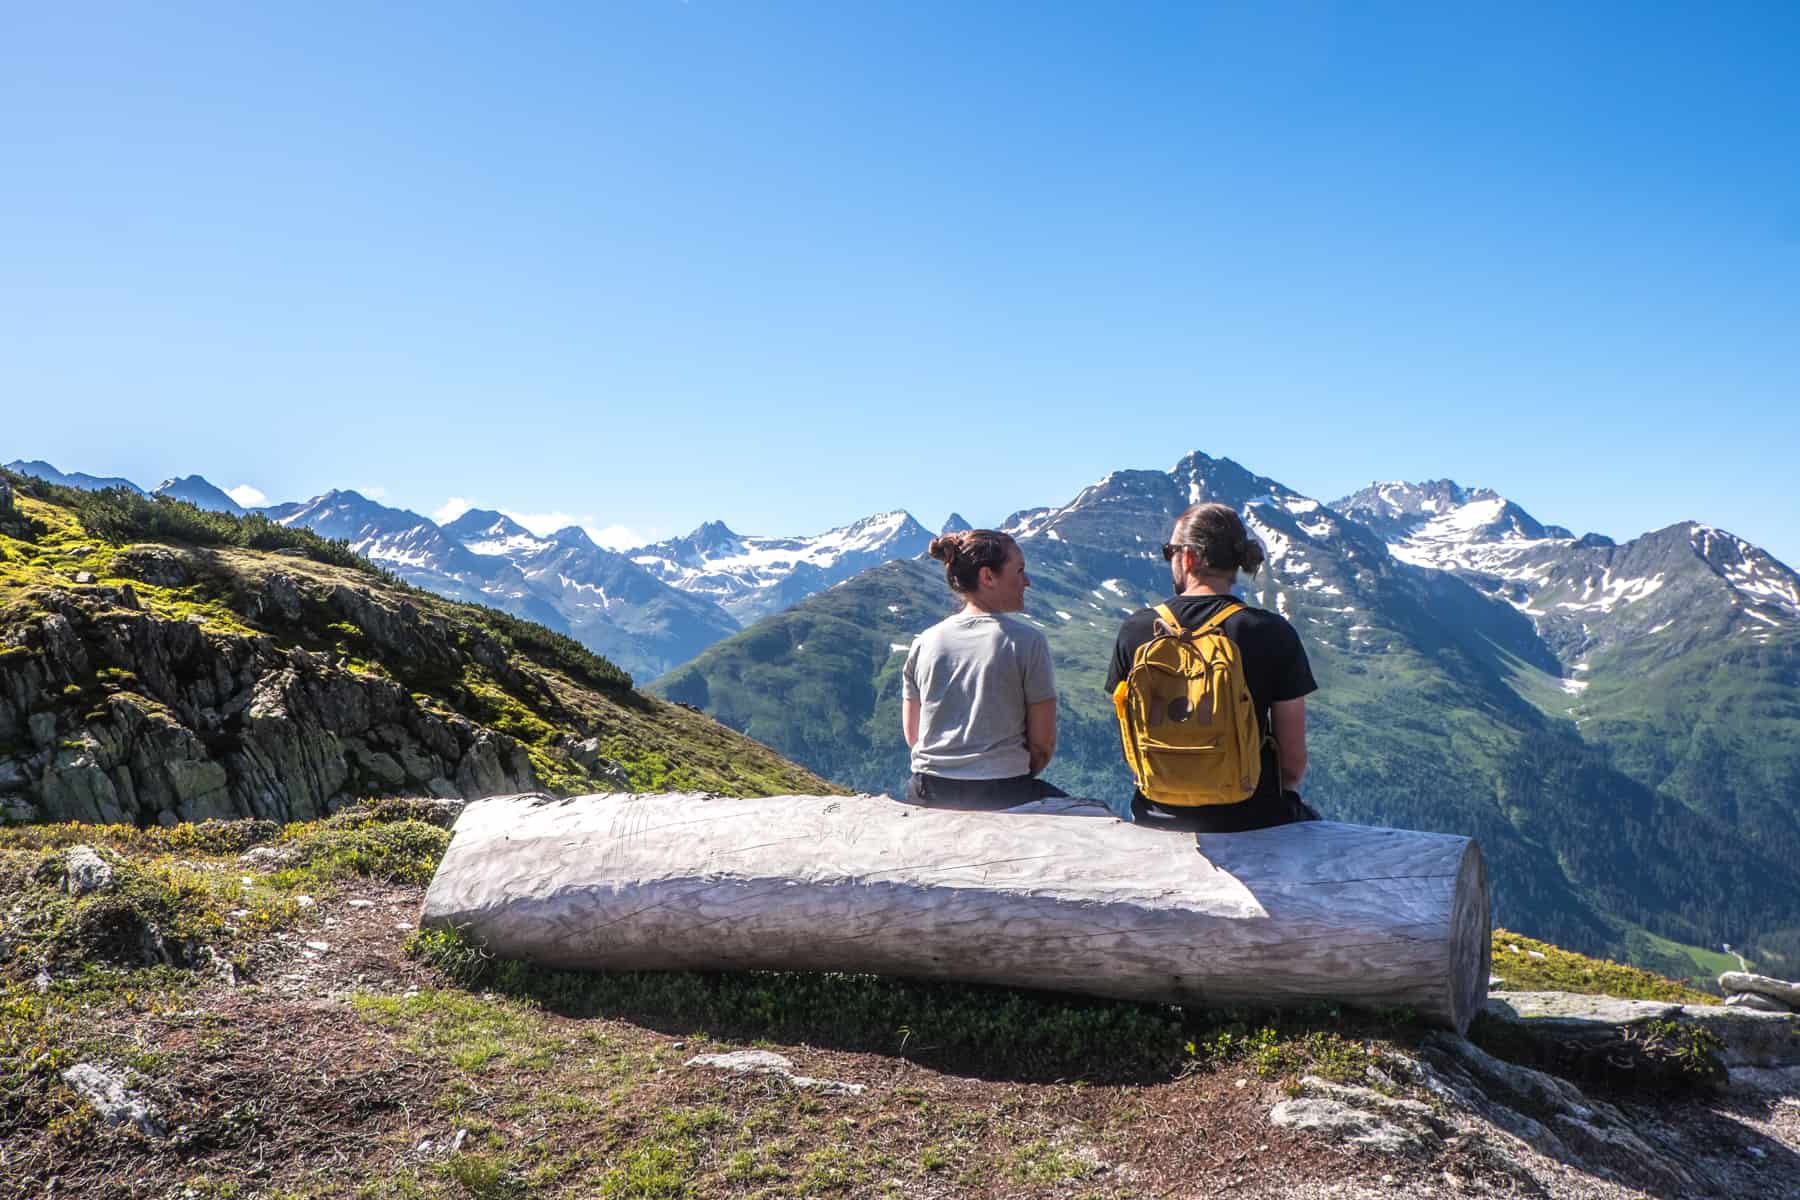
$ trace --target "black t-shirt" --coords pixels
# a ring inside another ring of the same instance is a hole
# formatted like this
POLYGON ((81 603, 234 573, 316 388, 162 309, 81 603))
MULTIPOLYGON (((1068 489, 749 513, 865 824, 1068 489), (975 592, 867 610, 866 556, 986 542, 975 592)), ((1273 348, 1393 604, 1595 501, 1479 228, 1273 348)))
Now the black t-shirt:
MULTIPOLYGON (((1220 628, 1238 647, 1262 736, 1271 731, 1271 705, 1276 702, 1301 698, 1317 690, 1302 643, 1292 625, 1279 614, 1249 606, 1226 618, 1220 628)), ((1106 683, 1109 697, 1129 672, 1136 650, 1151 639, 1157 615, 1153 609, 1142 609, 1127 618, 1121 626, 1106 683)), ((1215 614, 1223 604, 1240 602, 1235 597, 1206 594, 1176 596, 1166 602, 1184 628, 1193 629, 1215 614)), ((1279 766, 1274 752, 1265 742, 1261 776, 1256 793, 1242 804, 1259 808, 1281 799, 1279 766)))

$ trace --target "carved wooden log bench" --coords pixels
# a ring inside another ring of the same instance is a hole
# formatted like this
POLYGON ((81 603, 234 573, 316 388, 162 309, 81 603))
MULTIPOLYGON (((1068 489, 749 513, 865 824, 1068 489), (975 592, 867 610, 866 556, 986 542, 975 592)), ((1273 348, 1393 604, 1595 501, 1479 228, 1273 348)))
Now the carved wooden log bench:
POLYGON ((422 926, 457 928, 501 957, 579 969, 824 970, 952 979, 1196 1006, 1295 1005, 1324 1000, 1366 1007, 1410 1006, 1429 1020, 1463 1032, 1486 999, 1490 953, 1489 898, 1482 852, 1469 838, 1320 822, 1228 835, 1184 835, 1121 823, 1099 808, 1051 803, 996 814, 927 810, 869 796, 729 799, 690 794, 617 794, 558 799, 532 795, 482 799, 465 808, 424 902, 422 926))

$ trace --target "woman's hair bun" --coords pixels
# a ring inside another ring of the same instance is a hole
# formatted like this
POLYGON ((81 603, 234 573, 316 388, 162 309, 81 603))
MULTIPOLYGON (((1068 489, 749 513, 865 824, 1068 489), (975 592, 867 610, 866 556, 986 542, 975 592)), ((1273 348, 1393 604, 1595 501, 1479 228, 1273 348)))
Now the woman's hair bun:
POLYGON ((946 534, 933 539, 928 545, 927 552, 931 558, 950 564, 955 561, 962 548, 962 540, 959 534, 946 534))

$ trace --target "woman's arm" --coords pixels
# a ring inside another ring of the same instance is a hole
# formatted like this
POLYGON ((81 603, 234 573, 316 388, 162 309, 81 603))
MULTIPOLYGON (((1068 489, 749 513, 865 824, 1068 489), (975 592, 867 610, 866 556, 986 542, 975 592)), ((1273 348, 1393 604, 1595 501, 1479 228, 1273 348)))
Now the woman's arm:
POLYGON ((1027 744, 1029 755, 1029 773, 1035 776, 1052 760, 1056 746, 1056 697, 1052 697, 1027 706, 1027 744))
POLYGON ((921 712, 921 699, 917 697, 903 699, 902 717, 904 738, 909 748, 916 745, 919 735, 921 712))
POLYGON ((1305 698, 1284 701, 1276 701, 1272 706, 1273 734, 1277 742, 1281 784, 1283 790, 1297 790, 1307 766, 1305 698))

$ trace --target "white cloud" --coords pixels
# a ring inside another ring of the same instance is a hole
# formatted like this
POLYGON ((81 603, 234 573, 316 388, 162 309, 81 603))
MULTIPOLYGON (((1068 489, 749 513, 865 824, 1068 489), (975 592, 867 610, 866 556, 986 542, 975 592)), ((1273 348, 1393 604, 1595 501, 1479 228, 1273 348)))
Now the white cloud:
POLYGON ((603 547, 617 551, 623 551, 639 547, 657 540, 655 534, 637 531, 623 525, 615 524, 600 528, 587 523, 584 528, 589 537, 603 547))
POLYGON ((263 492, 249 484, 240 484, 227 490, 227 494, 239 505, 246 508, 262 507, 267 505, 267 497, 263 492))
MULTIPOLYGON (((558 530, 577 525, 597 544, 608 549, 620 551, 649 544, 664 535, 654 530, 640 530, 621 524, 599 525, 594 514, 576 514, 559 510, 543 512, 526 512, 509 509, 498 509, 501 513, 539 537, 546 537, 558 530)), ((449 497, 445 504, 431 513, 432 520, 441 525, 455 520, 475 505, 463 497, 449 497)))

